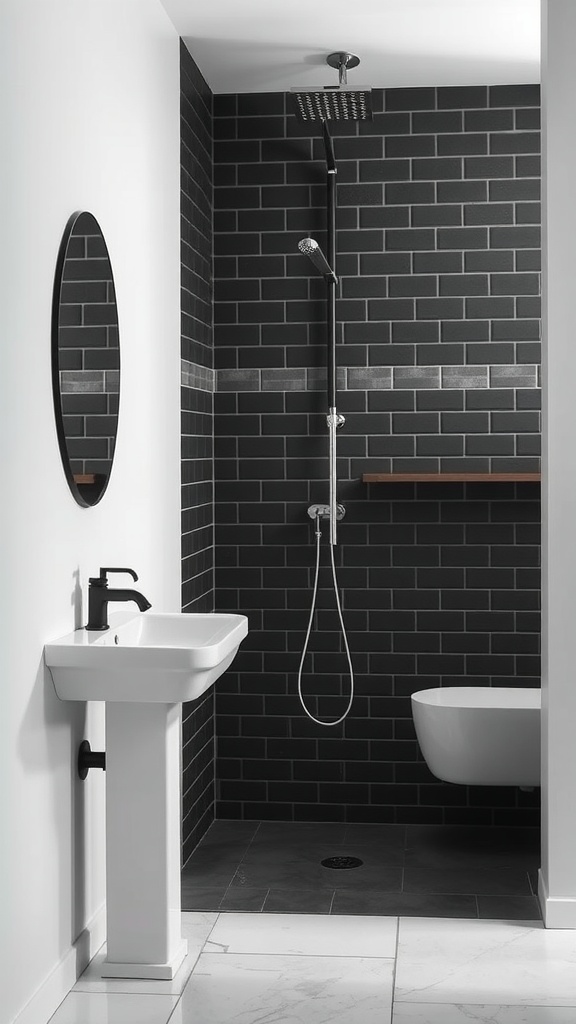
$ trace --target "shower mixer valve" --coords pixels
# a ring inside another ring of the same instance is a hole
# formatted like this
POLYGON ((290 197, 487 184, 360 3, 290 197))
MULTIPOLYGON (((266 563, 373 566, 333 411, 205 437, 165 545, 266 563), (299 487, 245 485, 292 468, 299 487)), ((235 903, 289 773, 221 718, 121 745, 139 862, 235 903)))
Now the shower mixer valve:
MULTIPOLYGON (((321 518, 330 519, 330 506, 327 504, 316 503, 308 507, 307 513, 312 520, 316 520, 321 518)), ((345 508, 342 504, 337 504, 336 509, 336 515, 337 521, 341 521, 344 517, 346 513, 345 508)))

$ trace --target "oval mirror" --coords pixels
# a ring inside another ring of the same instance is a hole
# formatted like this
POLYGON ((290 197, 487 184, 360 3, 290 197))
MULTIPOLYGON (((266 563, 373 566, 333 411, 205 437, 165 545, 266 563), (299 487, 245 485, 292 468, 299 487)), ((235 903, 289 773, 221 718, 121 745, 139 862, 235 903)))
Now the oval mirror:
POLYGON ((54 287, 52 318, 52 381, 58 438, 65 475, 74 498, 82 506, 91 506, 100 501, 108 485, 117 433, 120 367, 118 320, 113 275, 106 243, 96 219, 89 212, 76 212, 69 220, 60 245, 54 287))

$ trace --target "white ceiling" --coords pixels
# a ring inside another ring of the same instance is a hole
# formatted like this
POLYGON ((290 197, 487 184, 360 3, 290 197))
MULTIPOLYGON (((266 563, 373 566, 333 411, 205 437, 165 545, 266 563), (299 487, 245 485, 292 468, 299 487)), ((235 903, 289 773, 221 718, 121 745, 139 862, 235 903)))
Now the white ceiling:
POLYGON ((214 93, 288 91, 293 85, 302 87, 337 84, 338 72, 326 66, 325 57, 333 51, 347 50, 361 57, 361 67, 349 73, 349 84, 378 88, 411 86, 532 83, 540 80, 540 0, 161 0, 167 12, 214 93))

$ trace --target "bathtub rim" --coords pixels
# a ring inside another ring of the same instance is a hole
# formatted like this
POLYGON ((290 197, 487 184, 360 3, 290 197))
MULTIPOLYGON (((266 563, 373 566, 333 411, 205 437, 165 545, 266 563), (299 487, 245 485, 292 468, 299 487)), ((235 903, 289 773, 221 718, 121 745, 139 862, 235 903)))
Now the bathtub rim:
POLYGON ((541 687, 524 687, 449 686, 431 688, 414 692, 411 696, 411 701, 425 706, 457 710, 524 710, 541 710, 541 687))

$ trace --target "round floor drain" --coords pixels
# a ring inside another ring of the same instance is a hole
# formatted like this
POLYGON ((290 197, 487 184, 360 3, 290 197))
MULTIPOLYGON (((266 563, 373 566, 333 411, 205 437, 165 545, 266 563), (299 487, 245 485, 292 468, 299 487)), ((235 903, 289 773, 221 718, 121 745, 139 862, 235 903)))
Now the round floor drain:
POLYGON ((336 856, 325 859, 321 862, 322 866, 332 869, 349 869, 358 867, 362 865, 363 861, 359 858, 347 856, 336 856))

